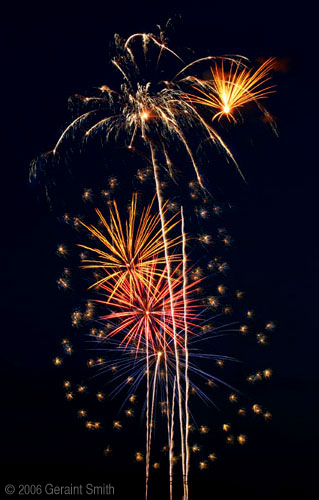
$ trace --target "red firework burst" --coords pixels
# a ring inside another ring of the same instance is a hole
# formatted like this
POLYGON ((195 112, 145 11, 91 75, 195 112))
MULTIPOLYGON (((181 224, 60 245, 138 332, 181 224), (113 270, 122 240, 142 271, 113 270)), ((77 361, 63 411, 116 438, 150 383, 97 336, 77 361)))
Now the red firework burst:
POLYGON ((155 352, 165 347, 171 351, 170 343, 174 339, 173 316, 175 320, 176 336, 177 343, 181 348, 185 347, 183 334, 186 320, 189 333, 194 334, 193 328, 199 327, 199 317, 200 299, 194 297, 198 283, 203 279, 195 280, 185 285, 183 275, 180 271, 182 263, 176 266, 171 275, 171 286, 172 296, 170 292, 166 268, 161 270, 157 266, 157 259, 154 259, 147 280, 127 279, 114 292, 116 283, 113 278, 99 288, 104 290, 111 299, 96 301, 105 305, 113 311, 106 315, 101 316, 101 320, 115 320, 114 329, 107 336, 123 335, 121 343, 127 345, 135 342, 137 353, 143 340, 148 341, 155 352), (188 300, 184 301, 183 292, 188 300))

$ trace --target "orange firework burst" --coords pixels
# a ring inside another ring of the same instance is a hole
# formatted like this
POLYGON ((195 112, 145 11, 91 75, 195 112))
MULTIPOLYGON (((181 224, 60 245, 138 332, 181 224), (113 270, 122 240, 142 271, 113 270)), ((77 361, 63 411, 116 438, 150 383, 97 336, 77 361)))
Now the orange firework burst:
MULTIPOLYGON (((109 301, 117 290, 126 282, 127 278, 135 276, 135 281, 139 280, 146 285, 149 284, 147 275, 154 273, 153 258, 157 256, 157 267, 166 263, 165 257, 163 256, 164 246, 160 215, 157 211, 156 215, 151 214, 153 202, 147 207, 143 209, 139 223, 136 222, 137 212, 137 194, 134 192, 129 211, 129 217, 126 222, 124 231, 116 202, 113 200, 113 209, 110 207, 110 223, 107 222, 101 212, 96 210, 105 232, 102 232, 94 226, 80 223, 103 245, 103 249, 90 247, 82 244, 78 246, 95 253, 97 260, 83 259, 83 268, 89 269, 100 269, 105 271, 106 275, 92 284, 90 288, 100 286, 110 280, 114 280, 114 286, 109 301)), ((176 225, 181 222, 177 212, 165 224, 164 231, 166 235, 171 232, 176 225)), ((167 239, 167 248, 173 248, 181 242, 181 235, 171 239, 167 239)), ((176 254, 169 257, 171 262, 177 261, 180 257, 176 254)), ((167 212, 167 202, 164 207, 164 213, 167 212)))
POLYGON ((196 289, 197 284, 202 280, 193 281, 184 288, 183 274, 179 274, 180 262, 170 276, 171 287, 169 287, 166 268, 160 270, 157 266, 158 260, 154 258, 148 273, 141 282, 136 276, 122 280, 122 286, 114 291, 116 281, 113 276, 108 282, 103 283, 101 287, 111 298, 96 301, 107 306, 113 311, 101 318, 101 320, 114 320, 116 324, 108 337, 112 337, 119 334, 124 334, 121 343, 127 346, 131 343, 135 343, 137 353, 143 340, 148 340, 155 353, 160 349, 171 349, 170 343, 174 338, 173 320, 171 306, 171 293, 174 303, 174 314, 175 328, 180 332, 175 334, 179 347, 184 348, 183 334, 185 326, 185 298, 183 294, 188 297, 187 306, 187 323, 189 328, 198 326, 199 318, 196 312, 199 307, 199 299, 193 299, 189 297, 196 289))
POLYGON ((211 107, 217 110, 212 119, 219 119, 223 116, 227 117, 229 121, 233 120, 236 124, 237 121, 234 115, 234 111, 246 104, 252 101, 257 101, 266 97, 273 92, 273 86, 265 86, 265 83, 270 80, 269 74, 276 64, 276 59, 273 56, 264 62, 261 66, 254 71, 243 64, 241 60, 231 60, 229 71, 226 71, 224 65, 225 61, 221 58, 221 63, 216 62, 211 68, 212 79, 207 81, 196 79, 196 83, 193 87, 202 95, 187 94, 191 102, 211 107))

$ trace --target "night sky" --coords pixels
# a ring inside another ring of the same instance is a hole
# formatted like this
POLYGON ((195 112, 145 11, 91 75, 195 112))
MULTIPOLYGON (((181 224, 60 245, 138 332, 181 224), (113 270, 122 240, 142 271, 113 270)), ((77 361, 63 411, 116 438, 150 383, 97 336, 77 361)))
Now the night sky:
POLYGON ((267 107, 277 119, 279 138, 265 128, 264 134, 251 128, 251 137, 228 134, 227 139, 247 179, 246 186, 234 172, 220 175, 219 193, 233 208, 228 222, 235 242, 231 258, 233 276, 249 294, 254 307, 263 318, 274 320, 278 326, 265 356, 275 372, 271 383, 261 390, 260 400, 266 402, 273 415, 272 422, 261 427, 241 453, 228 454, 215 471, 195 472, 192 500, 231 498, 245 494, 246 499, 312 497, 317 495, 318 398, 317 255, 317 228, 318 172, 315 155, 318 139, 315 134, 316 97, 314 15, 304 2, 299 5, 242 4, 233 10, 230 4, 216 8, 212 2, 194 4, 188 8, 151 3, 147 8, 114 2, 109 9, 106 2, 90 2, 84 8, 78 4, 67 8, 54 4, 11 10, 3 21, 2 64, 2 106, 3 144, 1 148, 2 208, 2 324, 1 353, 2 483, 25 484, 112 483, 115 488, 115 498, 143 498, 143 472, 129 467, 129 461, 120 469, 101 455, 97 437, 88 436, 78 424, 65 399, 52 359, 56 355, 58 343, 66 328, 65 315, 57 288, 55 250, 59 239, 53 215, 28 182, 29 164, 35 156, 52 148, 60 130, 68 120, 67 99, 73 94, 109 81, 107 61, 109 43, 115 31, 124 36, 141 31, 149 32, 175 14, 181 14, 174 36, 180 46, 190 46, 199 54, 206 50, 218 54, 237 53, 251 58, 277 56, 283 63, 283 70, 275 75, 277 93, 268 100, 267 107))

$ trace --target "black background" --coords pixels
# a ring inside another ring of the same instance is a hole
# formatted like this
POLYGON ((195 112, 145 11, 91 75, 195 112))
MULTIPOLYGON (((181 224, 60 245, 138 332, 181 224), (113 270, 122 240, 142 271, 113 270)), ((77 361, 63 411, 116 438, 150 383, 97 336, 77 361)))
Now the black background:
POLYGON ((67 98, 74 93, 107 81, 108 76, 103 66, 111 37, 115 31, 125 36, 138 31, 152 31, 156 24, 164 23, 171 14, 182 13, 182 19, 176 30, 180 45, 187 45, 199 51, 207 48, 216 53, 241 53, 250 57, 275 55, 286 60, 286 71, 278 76, 278 91, 270 105, 278 123, 279 139, 268 133, 256 139, 239 158, 249 186, 242 189, 240 182, 231 187, 229 197, 237 208, 233 221, 236 245, 233 262, 234 272, 252 295, 261 314, 274 319, 279 325, 268 353, 275 375, 265 396, 275 418, 241 454, 228 459, 214 472, 194 474, 193 499, 228 498, 245 494, 246 498, 307 498, 317 494, 318 383, 317 362, 318 339, 317 316, 317 196, 318 186, 316 120, 316 61, 313 13, 304 2, 297 6, 256 2, 216 7, 212 2, 167 7, 160 3, 126 5, 122 3, 91 2, 65 7, 58 4, 14 6, 3 19, 2 65, 2 119, 1 180, 2 286, 1 357, 2 477, 4 484, 90 482, 97 484, 110 483, 115 486, 116 498, 140 498, 143 493, 142 474, 134 475, 124 467, 121 471, 97 457, 97 446, 74 424, 50 361, 56 353, 57 332, 62 328, 55 306, 57 298, 55 269, 53 263, 57 237, 50 228, 48 213, 28 185, 28 167, 33 157, 51 148, 61 127, 68 119, 67 98))

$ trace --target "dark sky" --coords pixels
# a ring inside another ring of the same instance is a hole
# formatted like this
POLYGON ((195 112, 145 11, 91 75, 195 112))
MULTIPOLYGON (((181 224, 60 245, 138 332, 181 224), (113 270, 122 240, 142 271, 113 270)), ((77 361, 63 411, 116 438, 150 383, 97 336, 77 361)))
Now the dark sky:
MULTIPOLYGON (((75 424, 65 402, 51 362, 56 350, 63 314, 58 311, 54 257, 57 236, 51 228, 52 217, 27 183, 29 164, 33 157, 51 148, 59 130, 68 119, 67 98, 73 94, 109 80, 104 65, 113 33, 118 32, 124 36, 140 31, 149 31, 172 15, 180 13, 183 19, 177 25, 175 36, 181 46, 190 46, 198 52, 208 49, 214 53, 241 53, 251 58, 276 56, 284 61, 285 71, 276 75, 278 90, 268 106, 277 118, 279 136, 255 136, 242 147, 236 145, 247 180, 247 188, 235 181, 225 196, 236 208, 232 221, 236 244, 233 258, 234 272, 253 297, 260 314, 275 319, 278 328, 268 353, 275 374, 270 388, 263 394, 274 416, 272 423, 264 429, 242 456, 233 457, 220 468, 218 477, 197 475, 193 480, 207 492, 192 496, 194 500, 215 498, 213 487, 221 499, 244 493, 247 498, 291 498, 296 491, 300 498, 309 498, 318 492, 315 478, 317 457, 318 421, 318 400, 317 255, 317 209, 318 173, 315 155, 318 140, 315 136, 316 78, 314 14, 303 1, 298 4, 242 3, 233 10, 231 4, 216 8, 211 2, 171 8, 151 2, 148 7, 126 5, 116 1, 108 8, 106 2, 90 2, 83 8, 79 3, 66 8, 54 3, 11 9, 2 22, 2 109, 3 141, 1 158, 2 192, 2 302, 3 307, 1 361, 3 438, 1 442, 3 483, 21 484, 71 481, 112 482, 117 489, 116 498, 127 498, 118 470, 99 459, 96 447, 75 424)), ((138 481, 126 471, 130 491, 138 481)))

